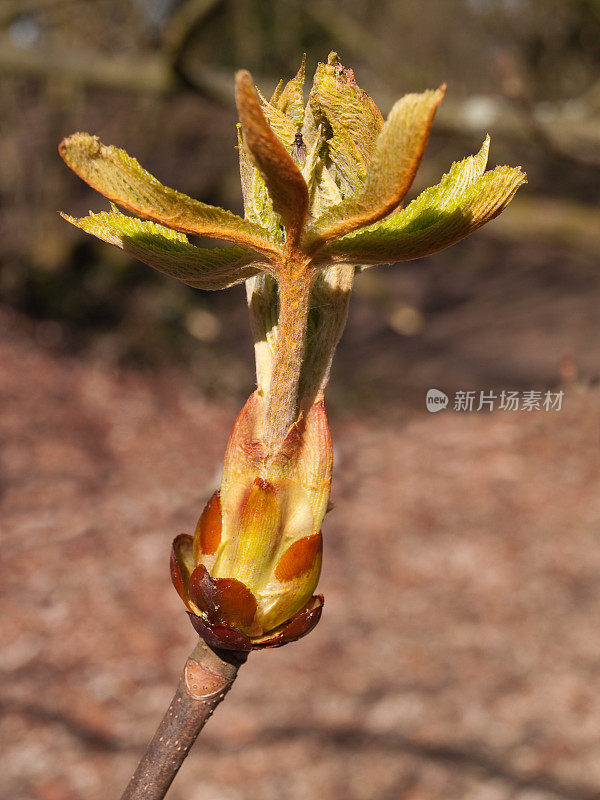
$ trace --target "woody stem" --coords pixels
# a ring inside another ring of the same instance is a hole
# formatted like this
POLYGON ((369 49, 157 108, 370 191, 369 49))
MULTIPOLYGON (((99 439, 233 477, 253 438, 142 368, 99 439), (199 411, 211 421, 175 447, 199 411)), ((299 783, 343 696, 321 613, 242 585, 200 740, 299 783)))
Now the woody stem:
POLYGON ((187 661, 176 692, 147 749, 120 800, 162 800, 197 737, 216 707, 224 698, 236 677, 239 666, 245 661, 247 654, 232 651, 213 650, 200 639, 187 661))
POLYGON ((310 303, 311 275, 306 271, 297 267, 286 269, 279 279, 279 313, 274 363, 265 412, 265 438, 270 455, 274 455, 281 445, 291 425, 295 422, 298 412, 298 390, 304 352, 308 312, 310 303))

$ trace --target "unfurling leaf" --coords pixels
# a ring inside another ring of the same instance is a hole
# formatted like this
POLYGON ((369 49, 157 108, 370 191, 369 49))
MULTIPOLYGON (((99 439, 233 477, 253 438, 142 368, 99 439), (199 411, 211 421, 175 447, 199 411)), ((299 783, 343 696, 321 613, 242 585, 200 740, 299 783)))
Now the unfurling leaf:
POLYGON ((263 177, 272 199, 274 210, 280 217, 286 229, 286 244, 288 248, 296 246, 305 220, 308 207, 308 190, 304 178, 288 152, 269 125, 261 108, 260 102, 253 85, 252 76, 246 71, 239 71, 236 76, 236 101, 242 127, 245 143, 256 165, 263 177))
POLYGON ((124 215, 113 208, 113 212, 102 212, 78 219, 62 214, 67 221, 102 240, 119 247, 127 253, 152 267, 193 287, 205 290, 223 289, 243 281, 268 268, 268 262, 254 251, 238 246, 209 249, 201 249, 189 243, 186 235, 149 221, 144 221, 124 215))
POLYGON ((304 106, 303 89, 305 78, 306 55, 304 54, 302 60, 301 65, 295 77, 289 80, 281 92, 272 98, 271 103, 289 119, 290 119, 297 128, 301 128, 304 120, 304 106))
POLYGON ((181 232, 227 240, 250 247, 264 254, 278 255, 279 247, 269 240, 267 232, 257 225, 247 221, 224 209, 208 205, 193 199, 184 194, 164 186, 124 151, 118 148, 101 144, 97 137, 84 133, 77 133, 61 141, 58 151, 69 167, 91 186, 112 201, 131 212, 181 232))
POLYGON ((355 197, 347 199, 329 209, 318 219, 308 237, 314 239, 311 248, 327 242, 382 219, 400 204, 413 181, 425 148, 435 112, 445 93, 445 86, 435 91, 406 95, 394 105, 377 139, 363 190, 355 197))
POLYGON ((297 130, 297 127, 283 112, 266 100, 262 94, 258 92, 261 102, 261 108, 268 124, 277 137, 285 146, 287 150, 291 152, 297 130))
POLYGON ((337 179, 343 196, 354 194, 364 186, 369 164, 373 154, 377 137, 383 125, 383 119, 379 110, 368 94, 359 88, 355 81, 353 71, 342 66, 336 53, 331 52, 327 64, 320 63, 317 68, 309 98, 309 105, 316 125, 322 124, 327 129, 327 145, 328 159, 337 179))
POLYGON ((526 177, 519 167, 513 168, 504 165, 483 173, 489 143, 487 139, 479 154, 454 165, 438 185, 426 190, 404 209, 393 214, 381 222, 341 238, 327 246, 318 256, 328 262, 332 259, 366 266, 420 258, 452 245, 498 215, 510 201, 518 188, 526 181, 526 177))

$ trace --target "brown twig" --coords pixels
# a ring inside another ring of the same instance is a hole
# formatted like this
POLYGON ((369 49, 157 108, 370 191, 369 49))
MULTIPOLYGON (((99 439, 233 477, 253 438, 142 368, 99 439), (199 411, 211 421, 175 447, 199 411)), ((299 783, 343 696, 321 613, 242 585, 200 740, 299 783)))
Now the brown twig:
POLYGON ((194 742, 216 707, 224 698, 236 677, 239 666, 246 660, 247 654, 232 651, 212 650, 206 644, 201 639, 187 661, 176 692, 148 747, 120 800, 162 800, 194 742))

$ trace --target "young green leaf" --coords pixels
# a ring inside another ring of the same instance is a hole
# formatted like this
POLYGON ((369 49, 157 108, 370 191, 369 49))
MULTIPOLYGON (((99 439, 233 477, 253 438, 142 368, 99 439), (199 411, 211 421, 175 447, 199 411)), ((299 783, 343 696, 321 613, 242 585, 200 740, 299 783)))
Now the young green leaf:
MULTIPOLYGON (((406 208, 392 215, 382 222, 341 238, 330 244, 319 253, 319 259, 328 264, 331 260, 368 266, 420 258, 454 244, 499 214, 511 200, 518 187, 526 182, 526 175, 518 168, 500 166, 476 178, 459 194, 453 195, 449 189, 451 182, 447 174, 438 186, 428 190, 417 198, 406 208)), ((460 174, 459 165, 454 165, 455 174, 460 174)))
POLYGON ((124 151, 113 146, 105 146, 94 136, 84 133, 77 133, 61 141, 58 151, 69 167, 91 186, 112 201, 131 212, 176 230, 186 233, 227 240, 250 247, 264 254, 277 255, 280 251, 276 243, 269 240, 267 232, 257 225, 242 219, 229 211, 202 203, 163 185, 124 151))
POLYGON ((357 197, 349 198, 332 207, 318 219, 308 237, 309 247, 314 250, 325 243, 380 220, 398 206, 411 185, 421 160, 435 112, 444 95, 445 86, 435 91, 406 95, 394 105, 377 139, 364 188, 357 197))
POLYGON ((328 155, 337 175, 343 195, 355 194, 363 186, 374 150, 377 137, 383 125, 383 119, 379 110, 368 94, 359 88, 355 81, 353 71, 342 66, 336 53, 331 52, 327 64, 319 63, 309 97, 309 102, 316 124, 322 124, 330 132, 327 138, 328 155))
POLYGON ((270 102, 288 118, 292 121, 296 128, 301 128, 304 118, 304 106, 303 89, 305 77, 306 54, 303 54, 301 65, 295 77, 288 81, 283 90, 270 102))
POLYGON ((239 246, 210 249, 201 249, 189 243, 185 235, 152 222, 123 215, 113 207, 113 211, 94 214, 78 219, 64 214, 60 215, 74 225, 104 241, 117 246, 132 256, 165 274, 176 278, 193 287, 206 290, 218 290, 237 284, 268 268, 268 264, 253 251, 239 246))
POLYGON ((258 94, 262 103, 261 108, 269 125, 279 140, 284 144, 288 151, 291 151, 297 130, 297 127, 292 120, 287 117, 282 111, 272 104, 258 91, 258 94))
POLYGON ((305 180, 292 158, 269 125, 261 108, 259 99, 254 89, 252 78, 249 72, 242 70, 236 74, 236 101, 244 137, 244 141, 264 179, 272 199, 274 211, 278 213, 286 230, 286 244, 288 249, 297 245, 308 210, 308 192, 305 180))

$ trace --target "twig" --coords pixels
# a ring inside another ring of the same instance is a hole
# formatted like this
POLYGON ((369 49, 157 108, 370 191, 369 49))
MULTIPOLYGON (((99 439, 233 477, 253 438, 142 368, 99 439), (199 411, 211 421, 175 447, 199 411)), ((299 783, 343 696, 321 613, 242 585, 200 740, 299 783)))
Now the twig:
POLYGON ((213 650, 206 645, 201 639, 187 661, 176 692, 148 747, 120 800, 162 800, 194 742, 216 707, 224 698, 236 677, 239 666, 246 660, 247 654, 231 651, 213 650))

